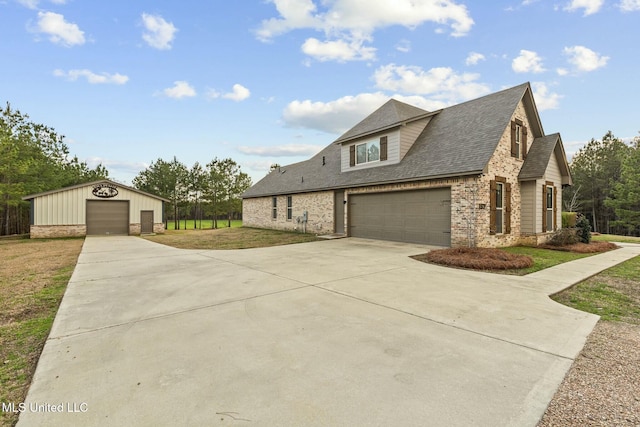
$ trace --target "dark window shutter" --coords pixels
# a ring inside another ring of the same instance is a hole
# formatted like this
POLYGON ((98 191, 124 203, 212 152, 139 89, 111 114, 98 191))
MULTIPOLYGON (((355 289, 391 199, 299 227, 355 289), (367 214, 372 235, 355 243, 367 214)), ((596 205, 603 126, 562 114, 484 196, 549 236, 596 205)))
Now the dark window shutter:
POLYGON ((496 181, 491 179, 490 184, 490 222, 489 233, 494 236, 496 233, 496 181))
POLYGON ((526 159, 527 154, 528 150, 527 143, 527 128, 523 126, 522 129, 521 143, 522 147, 521 146, 522 152, 522 159, 526 159))
POLYGON ((384 161, 387 160, 387 136, 384 136, 380 138, 380 161, 384 161))
POLYGON ((554 186, 553 199, 553 229, 557 231, 557 197, 558 191, 557 187, 554 186))
POLYGON ((349 163, 351 167, 355 166, 355 149, 356 149, 355 145, 351 145, 349 149, 350 155, 350 161, 349 163))
POLYGON ((542 232, 545 233, 547 228, 546 213, 547 208, 546 207, 546 185, 542 183, 542 232))
POLYGON ((505 187, 505 225, 505 234, 511 234, 511 184, 506 182, 505 187))
POLYGON ((512 158, 517 156, 516 141, 516 122, 512 120, 511 125, 511 154, 512 158))

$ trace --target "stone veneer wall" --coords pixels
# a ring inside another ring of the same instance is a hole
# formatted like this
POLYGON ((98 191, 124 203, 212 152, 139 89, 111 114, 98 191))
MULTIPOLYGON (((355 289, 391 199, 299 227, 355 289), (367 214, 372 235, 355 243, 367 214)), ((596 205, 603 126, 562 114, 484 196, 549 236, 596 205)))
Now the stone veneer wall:
MULTIPOLYGON (((86 230, 86 225, 30 225, 30 238, 34 239, 41 238, 72 237, 77 237, 86 236, 87 228, 86 230)), ((129 225, 129 235, 140 235, 140 223, 138 223, 129 225)), ((164 223, 154 223, 154 233, 161 234, 165 232, 164 223)))
MULTIPOLYGON (((521 243, 521 203, 522 199, 518 177, 521 168, 524 162, 523 158, 517 159, 511 156, 511 131, 509 122, 499 142, 497 147, 488 164, 487 171, 479 180, 479 200, 483 200, 487 204, 486 208, 478 218, 478 233, 477 247, 490 247, 513 246, 521 243), (493 235, 489 234, 490 218, 490 183, 496 176, 503 177, 511 184, 511 232, 507 234, 499 234, 493 235)), ((528 131, 527 141, 528 149, 530 149, 533 138, 530 124, 524 106, 521 100, 512 117, 512 120, 516 118, 522 120, 528 131)))
MULTIPOLYGON (((130 223, 129 226, 129 234, 132 235, 140 235, 141 233, 141 224, 139 223, 130 223)), ((164 225, 164 223, 154 223, 153 226, 153 233, 159 234, 163 234, 165 230, 164 225)))
POLYGON ((308 219, 305 232, 319 234, 330 234, 334 232, 334 191, 324 191, 322 192, 292 194, 292 220, 287 220, 287 195, 277 196, 277 218, 272 219, 272 197, 249 198, 243 200, 243 225, 251 227, 298 231, 303 231, 303 224, 297 222, 297 218, 302 216, 304 211, 308 211, 308 219))
POLYGON ((40 225, 30 225, 30 238, 43 238, 66 237, 77 237, 86 235, 86 225, 48 225, 44 226, 40 225))

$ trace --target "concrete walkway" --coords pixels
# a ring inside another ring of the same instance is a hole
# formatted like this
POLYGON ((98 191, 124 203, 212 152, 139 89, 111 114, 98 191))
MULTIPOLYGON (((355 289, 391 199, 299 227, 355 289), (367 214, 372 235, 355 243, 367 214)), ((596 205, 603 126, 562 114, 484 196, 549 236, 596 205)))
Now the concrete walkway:
POLYGON ((599 317, 558 305, 546 295, 640 253, 640 246, 633 246, 555 267, 553 272, 517 277, 445 268, 414 261, 407 256, 426 252, 428 247, 357 239, 344 239, 242 251, 194 251, 169 248, 134 237, 87 238, 39 362, 18 426, 209 425, 311 426, 401 425, 406 426, 535 426, 599 317))

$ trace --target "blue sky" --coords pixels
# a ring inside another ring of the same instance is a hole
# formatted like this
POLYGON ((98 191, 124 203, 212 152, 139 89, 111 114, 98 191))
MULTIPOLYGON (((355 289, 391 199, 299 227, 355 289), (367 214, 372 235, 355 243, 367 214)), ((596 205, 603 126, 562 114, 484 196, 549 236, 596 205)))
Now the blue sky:
POLYGON ((215 158, 234 158, 255 182, 266 174, 271 163, 287 164, 308 158, 392 97, 430 111, 530 81, 546 133, 560 132, 569 156, 592 138, 600 139, 609 129, 618 137, 630 140, 640 132, 638 97, 640 93, 640 0, 479 1, 435 0, 209 0, 160 1, 0 0, 0 101, 29 114, 34 122, 47 124, 63 135, 72 153, 93 166, 101 161, 114 179, 127 184, 153 160, 177 158, 189 167, 197 161, 204 164, 215 158))

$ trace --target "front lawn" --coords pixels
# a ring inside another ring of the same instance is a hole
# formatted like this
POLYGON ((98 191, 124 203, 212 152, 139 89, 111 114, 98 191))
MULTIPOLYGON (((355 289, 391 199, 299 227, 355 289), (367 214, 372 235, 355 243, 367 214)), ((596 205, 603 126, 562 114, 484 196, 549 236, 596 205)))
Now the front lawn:
POLYGON ((163 234, 142 237, 151 241, 182 249, 242 249, 274 246, 315 241, 319 239, 316 235, 267 229, 261 229, 246 227, 194 230, 168 230, 163 234))
MULTIPOLYGON (((2 264, 0 271, 0 304, 2 308, 0 312, 0 402, 18 404, 24 402, 39 357, 50 330, 59 305, 78 258, 84 239, 22 240, 0 240, 0 257, 2 264)), ((18 414, 0 411, 0 426, 11 426, 17 422, 18 414)))

